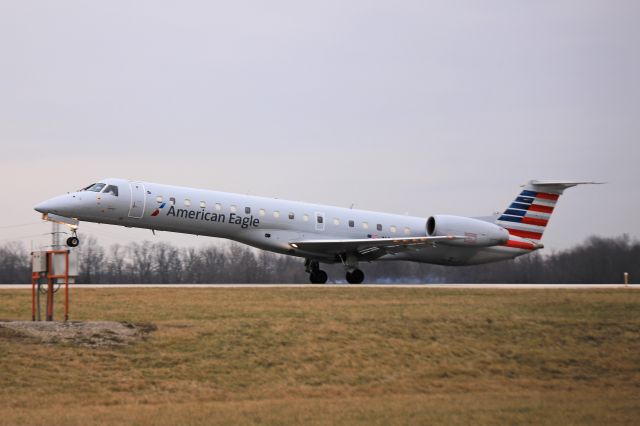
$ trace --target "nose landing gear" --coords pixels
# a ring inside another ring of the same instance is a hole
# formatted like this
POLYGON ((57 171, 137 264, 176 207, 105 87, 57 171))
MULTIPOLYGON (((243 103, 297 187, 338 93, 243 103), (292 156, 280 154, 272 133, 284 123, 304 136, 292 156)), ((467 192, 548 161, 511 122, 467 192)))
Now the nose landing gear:
POLYGON ((75 231, 73 231, 73 235, 66 240, 66 242, 67 246, 72 247, 76 247, 78 246, 80 241, 78 237, 77 236, 75 231))

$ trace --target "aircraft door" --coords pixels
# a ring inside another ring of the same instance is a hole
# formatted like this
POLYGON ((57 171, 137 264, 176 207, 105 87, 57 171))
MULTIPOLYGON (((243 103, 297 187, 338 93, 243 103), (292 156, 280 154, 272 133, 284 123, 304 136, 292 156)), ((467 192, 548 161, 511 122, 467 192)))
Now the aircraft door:
POLYGON ((316 231, 324 231, 325 229, 325 220, 324 213, 320 212, 316 212, 315 214, 316 220, 316 231))
POLYGON ((131 194, 131 199, 130 208, 128 216, 132 218, 142 218, 145 208, 146 201, 144 185, 140 182, 130 182, 131 194))

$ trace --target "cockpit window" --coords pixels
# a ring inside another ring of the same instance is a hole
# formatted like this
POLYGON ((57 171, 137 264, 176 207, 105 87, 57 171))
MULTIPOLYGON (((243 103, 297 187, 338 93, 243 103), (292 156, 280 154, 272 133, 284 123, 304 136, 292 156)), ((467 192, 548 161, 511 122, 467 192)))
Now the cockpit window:
POLYGON ((115 196, 118 196, 118 187, 114 185, 108 185, 104 191, 102 192, 106 194, 111 194, 115 196))
POLYGON ((96 192, 100 192, 106 185, 105 183, 95 183, 91 185, 88 187, 84 189, 87 191, 96 192))

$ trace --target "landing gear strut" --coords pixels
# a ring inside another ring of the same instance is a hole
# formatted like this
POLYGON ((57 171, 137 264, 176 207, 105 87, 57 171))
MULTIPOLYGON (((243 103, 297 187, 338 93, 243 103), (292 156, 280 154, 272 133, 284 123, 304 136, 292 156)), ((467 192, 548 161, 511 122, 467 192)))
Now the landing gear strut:
POLYGON ((305 263, 306 271, 310 274, 309 277, 311 284, 323 284, 327 282, 328 277, 326 272, 319 269, 319 262, 310 259, 306 259, 305 263))
POLYGON ((67 239, 66 242, 67 246, 72 247, 76 247, 78 246, 80 241, 78 237, 77 236, 75 231, 74 230, 72 236, 67 239))
POLYGON ((338 256, 346 270, 346 279, 349 284, 359 284, 363 282, 364 278, 364 272, 358 268, 358 261, 357 257, 352 254, 344 254, 338 256))

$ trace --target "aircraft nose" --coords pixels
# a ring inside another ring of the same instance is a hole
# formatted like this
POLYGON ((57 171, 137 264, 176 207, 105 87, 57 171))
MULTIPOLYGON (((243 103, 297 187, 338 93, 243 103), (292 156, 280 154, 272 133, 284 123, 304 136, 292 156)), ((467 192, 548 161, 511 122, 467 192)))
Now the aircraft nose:
POLYGON ((50 212, 51 208, 51 203, 47 200, 36 205, 34 208, 37 211, 44 214, 50 212))
POLYGON ((58 196, 60 197, 55 197, 45 201, 38 204, 33 208, 40 213, 49 213, 60 214, 64 210, 68 203, 65 196, 58 196))

